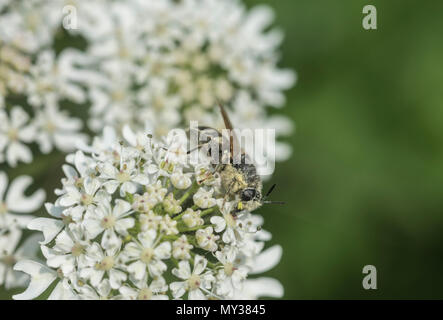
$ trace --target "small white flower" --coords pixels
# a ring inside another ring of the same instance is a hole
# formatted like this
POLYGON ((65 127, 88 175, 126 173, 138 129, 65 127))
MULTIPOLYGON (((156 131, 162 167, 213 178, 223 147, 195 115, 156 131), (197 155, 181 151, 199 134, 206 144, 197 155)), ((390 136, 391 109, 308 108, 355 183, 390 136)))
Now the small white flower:
POLYGON ((127 269, 134 277, 138 281, 145 277, 148 269, 150 275, 156 276, 160 276, 167 268, 166 264, 161 260, 169 259, 171 255, 171 243, 166 241, 161 242, 161 237, 157 239, 157 234, 155 230, 149 230, 139 234, 136 241, 131 242, 126 245, 123 252, 123 259, 126 263, 131 262, 127 269))
POLYGON ((182 170, 175 170, 171 175, 170 179, 174 187, 178 189, 186 189, 190 187, 192 183, 191 178, 192 174, 188 173, 183 173, 182 170))
POLYGON ((170 287, 174 298, 181 298, 188 290, 188 298, 191 300, 203 300, 207 298, 208 291, 211 287, 212 283, 215 279, 209 270, 205 272, 207 264, 207 260, 197 254, 194 259, 194 267, 192 272, 188 261, 184 260, 179 262, 179 269, 175 268, 171 271, 175 276, 186 281, 170 283, 170 287))
POLYGON ((126 273, 120 270, 121 266, 121 262, 118 256, 118 248, 113 246, 110 250, 103 251, 102 248, 96 243, 94 243, 87 249, 86 258, 88 260, 89 266, 81 269, 79 274, 81 278, 88 279, 92 286, 96 287, 100 285, 105 274, 109 277, 110 284, 113 289, 118 289, 123 281, 125 281, 127 277, 126 273))
POLYGON ((85 214, 83 224, 90 238, 93 239, 103 232, 101 243, 102 247, 108 249, 113 247, 117 247, 122 243, 117 234, 117 233, 124 236, 128 234, 126 230, 134 226, 134 219, 127 216, 131 214, 131 206, 128 202, 118 199, 116 199, 113 209, 109 203, 105 202, 100 203, 93 212, 90 211, 85 214))
POLYGON ((86 251, 90 244, 90 241, 84 238, 85 236, 82 226, 76 225, 71 225, 70 227, 60 232, 55 239, 55 244, 53 248, 49 248, 43 245, 41 246, 43 254, 47 260, 48 267, 59 268, 65 274, 70 274, 77 268, 81 268, 87 265, 86 255, 86 251))
POLYGON ((183 235, 172 243, 172 255, 175 259, 182 260, 188 260, 191 258, 190 251, 193 247, 188 241, 186 235, 183 235))
POLYGON ((172 218, 168 215, 166 216, 164 216, 160 223, 160 232, 161 232, 166 235, 171 235, 178 234, 179 232, 177 228, 177 221, 170 219, 172 218))
POLYGON ((220 263, 224 266, 219 271, 217 275, 217 279, 219 280, 217 290, 217 294, 221 296, 232 297, 234 294, 235 290, 240 290, 242 286, 243 282, 246 278, 248 273, 246 266, 236 264, 236 249, 229 248, 222 251, 217 251, 215 254, 220 263))
POLYGON ((182 207, 179 205, 179 201, 175 199, 172 193, 170 193, 164 198, 163 202, 163 206, 165 210, 168 214, 176 214, 181 212, 182 211, 182 207))
POLYGON ((136 192, 138 183, 143 185, 148 184, 149 180, 147 176, 138 172, 136 165, 135 160, 131 159, 130 161, 119 163, 119 169, 109 162, 106 162, 101 169, 101 178, 108 180, 103 184, 109 193, 113 194, 118 187, 120 187, 120 192, 121 196, 125 196, 126 193, 132 194, 136 192))
POLYGON ((204 188, 200 188, 194 195, 193 198, 194 204, 203 209, 209 208, 214 206, 216 205, 216 201, 213 197, 214 189, 206 190, 204 188))
POLYGON ((200 247, 204 249, 212 252, 216 251, 218 247, 217 242, 217 241, 220 237, 214 234, 213 233, 213 229, 212 227, 206 227, 208 228, 196 230, 196 233, 195 238, 196 236, 197 243, 200 247))
POLYGON ((139 217, 140 226, 142 231, 146 231, 150 229, 154 230, 158 229, 162 220, 162 216, 156 215, 153 211, 149 210, 146 214, 141 214, 139 217))
POLYGON ((147 213, 151 212, 151 209, 155 207, 156 206, 158 202, 156 198, 151 196, 150 195, 150 194, 146 192, 143 195, 137 194, 134 195, 133 198, 132 208, 136 211, 143 213, 147 213))
POLYGON ((183 222, 189 227, 191 228, 205 224, 204 223, 204 221, 200 216, 201 211, 199 210, 195 211, 191 208, 188 208, 184 213, 182 217, 183 222))
POLYGON ((168 289, 165 279, 161 277, 154 278, 148 286, 148 280, 146 276, 145 278, 140 281, 135 281, 135 288, 127 286, 123 286, 119 289, 121 293, 126 299, 131 300, 168 300, 168 296, 164 294, 168 289))
POLYGON ((147 190, 148 196, 156 201, 156 203, 162 202, 164 198, 167 193, 167 189, 163 187, 161 181, 156 181, 155 183, 148 186, 147 185, 147 190))
POLYGON ((32 142, 35 136, 35 128, 28 124, 29 118, 28 114, 19 106, 14 106, 10 113, 10 119, 4 109, 0 109, 0 123, 2 124, 0 127, 0 163, 3 157, 2 154, 5 153, 4 157, 10 166, 15 167, 19 161, 30 163, 33 158, 29 147, 24 144, 32 142))
POLYGON ((235 243, 242 240, 243 236, 243 232, 240 231, 240 228, 241 222, 238 222, 239 218, 231 213, 235 203, 233 202, 230 203, 228 202, 224 203, 225 200, 218 202, 223 204, 218 205, 223 216, 214 216, 210 218, 211 223, 215 225, 215 232, 219 233, 223 232, 222 238, 223 242, 228 243, 235 243))
POLYGON ((54 103, 47 103, 42 111, 38 111, 33 123, 37 130, 36 140, 40 147, 40 151, 46 154, 52 151, 54 147, 64 152, 73 151, 78 143, 86 142, 86 135, 79 133, 80 129, 82 128, 82 124, 81 120, 69 117, 65 112, 61 112, 54 103))
POLYGON ((79 104, 84 103, 86 96, 85 91, 77 84, 75 84, 75 79, 80 77, 81 73, 74 65, 82 54, 80 52, 70 49, 62 51, 59 56, 55 59, 55 52, 51 50, 45 50, 38 54, 36 63, 31 66, 27 89, 28 97, 28 103, 37 108, 54 101, 58 99, 66 99, 79 104))
POLYGON ((58 200, 57 204, 64 207, 68 207, 72 206, 72 210, 64 212, 71 215, 73 220, 77 221, 81 219, 83 214, 85 211, 90 212, 96 208, 98 204, 109 201, 110 196, 100 190, 101 184, 96 178, 87 177, 79 181, 79 187, 70 185, 65 186, 65 193, 58 200))

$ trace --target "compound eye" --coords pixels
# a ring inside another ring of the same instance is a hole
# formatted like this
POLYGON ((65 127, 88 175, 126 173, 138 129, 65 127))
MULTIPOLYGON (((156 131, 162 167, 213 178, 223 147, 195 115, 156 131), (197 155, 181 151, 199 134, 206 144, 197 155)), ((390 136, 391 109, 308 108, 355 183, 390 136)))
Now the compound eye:
POLYGON ((256 190, 251 188, 249 188, 244 190, 243 189, 241 196, 242 201, 249 201, 255 198, 256 194, 256 190))

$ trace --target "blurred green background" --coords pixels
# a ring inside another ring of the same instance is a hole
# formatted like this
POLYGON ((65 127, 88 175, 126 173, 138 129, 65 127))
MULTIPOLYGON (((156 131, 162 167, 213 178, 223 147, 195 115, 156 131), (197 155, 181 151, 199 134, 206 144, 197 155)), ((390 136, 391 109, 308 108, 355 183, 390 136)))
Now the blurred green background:
MULTIPOLYGON (((282 49, 282 66, 294 68, 298 72, 299 82, 288 94, 288 104, 282 111, 295 120, 297 128, 290 141, 294 149, 293 159, 277 166, 273 181, 278 184, 272 198, 286 201, 286 205, 262 208, 266 220, 265 227, 273 232, 273 242, 282 244, 284 249, 281 263, 267 275, 278 278, 285 285, 285 299, 336 299, 443 298, 443 17, 443 1, 368 1, 346 0, 342 1, 280 0, 266 2, 275 7, 277 25, 284 29, 286 36, 282 49), (362 285, 362 267, 368 264, 376 266, 378 273, 378 290, 363 290, 362 285), (375 5, 378 13, 378 30, 362 29, 362 7, 367 4, 375 5)), ((246 1, 251 4, 266 3, 262 1, 246 1)))
MULTIPOLYGON (((277 278, 285 285, 285 299, 338 299, 443 298, 443 54, 443 2, 410 0, 373 1, 283 0, 274 1, 246 0, 248 6, 268 2, 276 11, 276 25, 285 31, 286 37, 282 47, 281 66, 296 69, 299 83, 287 94, 287 106, 279 111, 296 120, 296 133, 287 140, 293 145, 294 153, 291 160, 278 165, 271 183, 278 183, 272 199, 286 201, 284 206, 270 206, 260 209, 266 220, 265 228, 273 233, 272 244, 279 243, 284 249, 281 263, 265 275, 277 278), (378 30, 362 29, 362 7, 367 4, 375 5, 378 11, 378 30), (376 266, 378 273, 378 290, 362 289, 362 267, 369 264, 376 266)), ((40 157, 36 166, 22 166, 12 172, 11 176, 27 173, 36 176, 37 183, 51 190, 59 179, 64 156, 40 157), (40 174, 41 166, 47 167, 46 174, 40 174)), ((11 292, 0 292, 1 299, 11 292)), ((55 199, 51 193, 48 200, 55 199)))

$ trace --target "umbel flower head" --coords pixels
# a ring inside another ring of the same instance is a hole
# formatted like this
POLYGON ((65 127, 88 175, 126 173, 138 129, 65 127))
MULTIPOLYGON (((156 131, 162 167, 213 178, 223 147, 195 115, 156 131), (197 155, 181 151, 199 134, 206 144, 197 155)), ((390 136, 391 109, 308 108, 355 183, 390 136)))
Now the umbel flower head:
MULTIPOLYGON (((277 136, 290 134, 292 122, 281 116, 266 116, 266 107, 281 107, 285 101, 283 91, 291 87, 295 80, 294 72, 278 68, 278 47, 283 37, 281 31, 269 28, 273 19, 273 12, 268 6, 258 6, 249 10, 238 0, 114 0, 63 1, 43 0, 15 1, 7 0, 0 3, 0 119, 6 126, 0 128, 0 161, 15 167, 19 162, 30 163, 33 158, 29 144, 38 144, 41 153, 47 153, 55 149, 65 152, 73 152, 76 143, 86 139, 84 132, 88 125, 96 135, 107 125, 120 129, 126 124, 137 130, 147 129, 158 137, 164 136, 170 129, 188 125, 190 120, 198 121, 202 125, 221 128, 223 124, 214 107, 218 99, 228 108, 235 124, 241 128, 275 128, 277 136), (75 9, 75 26, 67 26, 65 4, 75 9), (71 111, 83 107, 87 108, 88 119, 73 118, 71 111)), ((286 144, 276 143, 277 160, 285 160, 291 151, 286 144)))
MULTIPOLYGON (((234 122, 241 128, 274 128, 278 135, 289 134, 292 122, 283 117, 266 117, 266 107, 281 107, 285 101, 283 92, 293 85, 295 78, 293 71, 278 68, 278 47, 283 37, 279 30, 269 28, 273 18, 273 11, 267 6, 258 6, 249 11, 239 0, 185 0, 181 1, 159 0, 133 0, 123 2, 116 1, 110 12, 112 19, 110 27, 99 40, 93 41, 87 51, 93 65, 98 65, 103 80, 91 85, 90 98, 92 102, 90 126, 94 131, 109 125, 119 128, 128 123, 134 128, 147 129, 156 136, 163 136, 173 128, 186 125, 191 121, 221 129, 223 125, 215 106, 218 100, 229 108, 234 122)), ((288 157, 288 147, 277 143, 279 161, 288 157)))
POLYGON ((127 143, 119 142, 110 138, 115 135, 110 128, 102 139, 96 139, 91 147, 66 157, 69 164, 62 166, 66 176, 62 181, 62 188, 57 190, 58 199, 52 204, 46 203, 47 212, 53 217, 36 218, 28 224, 29 229, 42 231, 44 239, 41 243, 41 250, 46 260, 45 265, 29 260, 19 261, 13 269, 29 274, 32 280, 25 292, 14 296, 15 299, 33 299, 45 292, 54 281, 58 282, 49 294, 50 299, 202 299, 255 298, 259 295, 272 296, 282 296, 282 288, 278 281, 266 278, 248 280, 250 275, 271 268, 280 260, 281 246, 275 246, 263 251, 265 241, 270 239, 270 234, 260 228, 264 220, 258 215, 244 211, 234 215, 232 209, 234 201, 227 200, 220 186, 220 177, 203 154, 197 165, 189 164, 186 148, 187 144, 173 135, 161 143, 154 143, 146 135, 136 135, 126 129, 127 143), (243 288, 249 290, 243 295, 243 288), (257 290, 254 297, 254 286, 257 290))

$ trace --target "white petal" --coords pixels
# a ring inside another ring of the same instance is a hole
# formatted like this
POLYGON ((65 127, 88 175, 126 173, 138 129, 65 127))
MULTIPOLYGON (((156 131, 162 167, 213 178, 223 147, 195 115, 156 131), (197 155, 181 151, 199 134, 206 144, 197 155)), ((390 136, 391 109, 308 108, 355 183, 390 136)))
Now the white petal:
POLYGON ((194 289, 196 290, 191 290, 189 293, 189 300, 206 300, 206 298, 204 294, 202 293, 200 289, 194 289))
POLYGON ((123 286, 119 289, 120 293, 124 296, 124 299, 129 300, 134 300, 136 299, 138 294, 136 290, 127 286, 123 286))
POLYGON ((135 222, 133 218, 125 218, 117 221, 115 225, 115 229, 118 233, 122 234, 126 234, 127 233, 126 230, 133 227, 135 224, 135 222))
POLYGON ((115 248, 120 247, 122 241, 112 229, 106 229, 104 233, 103 234, 101 242, 102 247, 106 249, 111 249, 115 248))
POLYGON ((17 165, 17 161, 22 161, 26 163, 30 163, 32 160, 32 154, 29 148, 25 145, 21 143, 17 142, 12 142, 9 146, 7 150, 6 155, 7 161, 10 166, 14 167, 17 165))
POLYGON ((80 274, 83 278, 84 274, 88 279, 89 277, 91 284, 95 287, 99 285, 104 275, 104 271, 98 270, 96 270, 92 268, 83 268, 85 269, 81 269, 80 274))
POLYGON ((19 241, 20 241, 22 235, 22 231, 21 230, 16 228, 12 228, 7 236, 4 236, 0 237, 0 251, 2 255, 4 254, 8 255, 13 254, 19 241))
POLYGON ((191 276, 191 272, 190 265, 188 261, 180 261, 179 264, 179 268, 174 268, 172 271, 173 274, 179 278, 186 280, 191 276))
POLYGON ((149 263, 148 268, 149 266, 149 272, 154 276, 159 276, 167 270, 167 267, 165 263, 164 263, 160 260, 154 260, 153 262, 149 263))
MULTIPOLYGON (((283 297, 284 289, 282 285, 278 280, 272 278, 264 277, 254 279, 249 279, 244 282, 244 286, 243 290, 249 294, 245 299, 252 299, 262 297, 270 297, 279 298, 283 297)), ((238 298, 242 298, 241 293, 238 298)))
POLYGON ((55 243, 56 241, 54 249, 63 251, 65 253, 71 252, 70 251, 74 245, 74 242, 70 235, 64 230, 59 233, 59 234, 56 238, 55 243))
POLYGON ((145 276, 146 272, 146 264, 140 261, 136 261, 128 266, 127 269, 134 277, 136 280, 140 280, 145 276))
POLYGON ((88 237, 88 238, 93 239, 96 237, 104 230, 102 226, 100 221, 96 219, 85 219, 83 222, 83 226, 85 227, 88 237))
POLYGON ((113 215, 118 218, 131 209, 131 205, 127 202, 119 199, 117 201, 116 199, 115 205, 113 211, 113 215))
POLYGON ((90 195, 94 195, 97 190, 98 190, 100 186, 100 182, 96 179, 88 177, 87 177, 84 182, 84 185, 86 193, 90 195))
POLYGON ((275 266, 277 265, 281 258, 282 254, 282 249, 280 245, 275 245, 271 247, 260 253, 255 259, 253 267, 250 273, 255 274, 265 272, 271 269, 275 266))
POLYGON ((136 193, 137 189, 137 188, 136 184, 130 181, 128 182, 124 182, 121 186, 120 190, 120 194, 123 198, 124 197, 126 193, 132 194, 136 193))
POLYGON ((194 259, 194 269, 193 273, 197 274, 201 274, 205 269, 207 264, 207 260, 201 256, 200 255, 196 255, 194 259))
POLYGON ((113 194, 116 190, 120 184, 118 181, 114 180, 109 180, 104 183, 103 186, 109 194, 113 194))
POLYGON ((138 237, 138 238, 140 242, 144 248, 151 248, 153 245, 157 234, 155 230, 151 229, 148 230, 139 234, 138 237))
POLYGON ((74 179, 78 178, 78 174, 77 171, 71 166, 66 164, 62 166, 62 170, 64 171, 65 175, 68 179, 74 179))
POLYGON ((56 206, 50 203, 45 203, 45 208, 50 215, 57 218, 60 218, 63 212, 64 208, 59 206, 56 206))
POLYGON ((78 298, 68 286, 68 285, 63 283, 63 281, 60 281, 53 290, 48 298, 48 300, 77 300, 78 298))
POLYGON ((108 296, 111 291, 111 288, 110 283, 108 279, 104 279, 100 284, 97 289, 98 289, 98 292, 100 295, 105 297, 108 296))
POLYGON ((170 257, 171 253, 171 246, 170 242, 163 242, 155 248, 154 253, 155 251, 155 256, 159 259, 167 259, 170 257))
POLYGON ((37 297, 43 293, 51 284, 57 277, 56 272, 36 262, 29 260, 22 260, 15 264, 14 270, 19 271, 25 272, 31 276, 31 280, 29 286, 23 293, 12 296, 14 300, 26 300, 33 299, 37 297))
POLYGON ((134 147, 137 145, 137 141, 135 133, 134 133, 128 125, 124 125, 123 129, 122 130, 122 134, 126 141, 134 147))
POLYGON ((170 288, 174 297, 174 298, 178 298, 184 295, 186 291, 186 283, 184 282, 174 282, 170 284, 170 288))
POLYGON ((40 208, 45 198, 45 192, 41 189, 37 191, 29 197, 25 197, 24 193, 29 186, 32 182, 32 178, 28 176, 20 176, 13 181, 10 186, 6 199, 7 206, 13 211, 23 213, 31 212, 36 210, 40 208))
POLYGON ((43 232, 44 239, 45 240, 39 243, 41 244, 46 244, 53 240, 56 235, 63 229, 64 225, 62 221, 54 219, 46 218, 37 218, 33 220, 28 224, 28 228, 31 230, 37 230, 43 232))
POLYGON ((219 233, 220 232, 224 230, 226 226, 226 222, 224 218, 219 216, 213 216, 212 218, 211 216, 210 222, 215 225, 215 232, 219 233))
POLYGON ((11 123, 14 127, 18 128, 22 126, 26 123, 29 118, 29 116, 21 107, 15 106, 14 106, 11 111, 10 115, 11 121, 11 123))
POLYGON ((120 288, 121 284, 125 279, 126 281, 126 275, 124 272, 114 269, 109 270, 110 284, 113 289, 117 289, 120 288))
POLYGON ((81 175, 82 176, 86 176, 86 173, 88 169, 88 163, 85 156, 82 151, 77 151, 74 158, 75 166, 77 170, 81 175))
POLYGON ((124 250, 123 252, 124 256, 131 260, 131 259, 139 257, 141 253, 141 250, 139 246, 133 242, 131 242, 126 245, 124 250))

